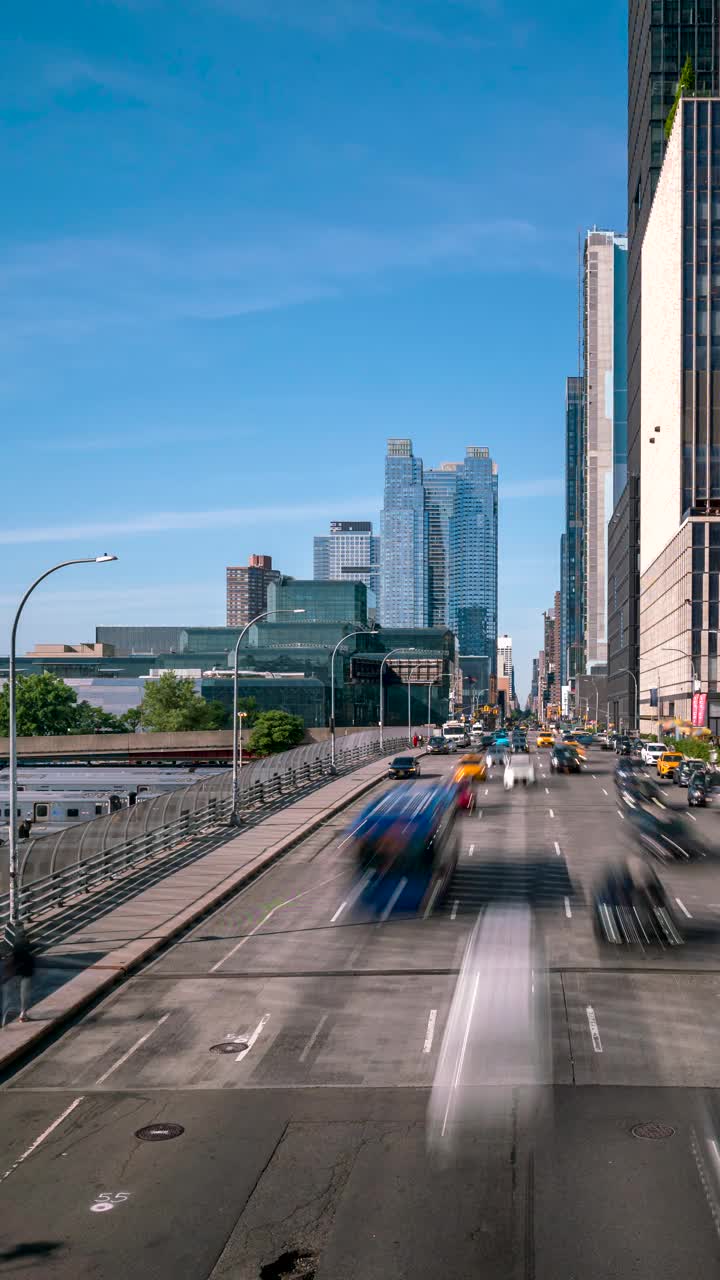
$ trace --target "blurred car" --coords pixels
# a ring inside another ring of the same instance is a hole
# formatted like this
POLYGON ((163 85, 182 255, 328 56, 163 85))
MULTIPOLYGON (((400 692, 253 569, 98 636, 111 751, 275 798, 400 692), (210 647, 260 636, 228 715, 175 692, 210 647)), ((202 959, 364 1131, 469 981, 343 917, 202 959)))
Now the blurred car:
POLYGON ((581 763, 579 757, 575 751, 563 743, 555 745, 550 757, 550 766, 556 773, 581 773, 581 763))
POLYGON ((504 786, 506 790, 511 790, 516 783, 521 783, 526 786, 535 782, 534 765, 530 754, 517 754, 510 757, 506 765, 504 775, 504 786))
POLYGON ((428 741, 427 750, 427 754, 449 754, 450 750, 449 745, 446 739, 439 735, 432 735, 428 741))
POLYGON ((641 757, 646 765, 651 765, 656 763, 658 759, 667 749, 664 743, 654 742, 644 742, 641 751, 641 757))
POLYGON ((691 775, 688 786, 688 807, 706 807, 711 804, 714 808, 720 806, 720 773, 705 771, 697 771, 691 775))
POLYGON ((641 945, 656 943, 673 946, 683 944, 682 933, 669 899, 657 875, 644 859, 632 854, 623 863, 608 867, 594 893, 594 922, 596 934, 604 941, 612 944, 641 945))
POLYGON ((567 747, 573 748, 583 762, 586 760, 586 752, 585 747, 581 744, 577 738, 570 738, 565 740, 564 745, 567 747))
POLYGON ((609 750, 609 740, 608 735, 603 733, 598 733, 595 738, 595 744, 599 746, 603 750, 609 750))
POLYGON ((595 742, 595 738, 593 734, 586 732, 580 732, 575 735, 576 740, 584 747, 589 747, 595 742))
POLYGON ((536 744, 538 748, 552 748, 554 744, 554 735, 546 731, 542 731, 538 735, 536 744))
POLYGON ((488 748, 486 759, 487 768, 492 768, 499 765, 504 766, 510 753, 508 747, 496 743, 488 748))
POLYGON ((620 792, 629 828, 641 847, 660 861, 689 861, 707 856, 708 849, 696 824, 692 824, 679 812, 668 807, 661 798, 660 789, 646 778, 635 775, 631 784, 620 792))
POLYGON ((632 749, 632 741, 628 735, 619 735, 615 738, 614 745, 615 754, 629 754, 632 749))
POLYGON ((420 776, 420 768, 419 763, 413 756, 398 756, 390 763, 388 771, 388 776, 395 779, 416 777, 420 776))
POLYGON ((696 772, 703 772, 706 763, 701 759, 697 758, 684 757, 681 763, 672 775, 673 784, 687 787, 691 776, 696 772))
POLYGON ((657 761, 656 766, 657 775, 662 778, 669 778, 684 760, 683 754, 677 752, 664 751, 657 761))
POLYGON ((485 781, 487 774, 487 765, 485 760, 477 754, 469 754, 462 757, 453 775, 454 782, 459 783, 465 780, 473 784, 485 781))
POLYGON ((419 912, 428 915, 447 887, 457 864, 459 850, 457 820, 456 788, 450 785, 404 784, 390 790, 364 810, 350 832, 354 859, 359 880, 359 901, 374 911, 384 921, 394 912, 419 912))

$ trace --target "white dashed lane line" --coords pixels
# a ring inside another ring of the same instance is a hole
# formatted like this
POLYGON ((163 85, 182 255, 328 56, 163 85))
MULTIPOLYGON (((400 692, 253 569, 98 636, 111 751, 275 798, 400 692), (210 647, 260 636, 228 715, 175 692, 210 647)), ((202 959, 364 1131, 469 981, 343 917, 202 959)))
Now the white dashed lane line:
POLYGON ((586 1008, 586 1014, 587 1018, 594 1051, 597 1053, 603 1053, 602 1045, 595 1014, 593 1007, 589 1005, 586 1008))
POLYGON ((603 794, 607 797, 609 793, 608 792, 605 788, 602 788, 603 794))
POLYGON ((437 1009, 431 1009, 429 1015, 425 1040, 423 1047, 423 1053, 428 1054, 430 1053, 433 1041, 435 1026, 437 1015, 437 1009))
POLYGON ((31 1144, 5 1172, 0 1178, 0 1183, 4 1181, 29 1157, 80 1104, 84 1100, 84 1096, 80 1096, 73 1101, 31 1144))
POLYGON ((556 840, 554 843, 554 849, 557 856, 561 856, 561 851, 559 843, 556 840))
POLYGON ((572 914, 569 897, 565 896, 564 901, 565 909, 565 913, 567 918, 571 918, 572 914))
POLYGON ((682 900, 677 897, 675 899, 678 905, 688 919, 693 917, 685 905, 682 900))

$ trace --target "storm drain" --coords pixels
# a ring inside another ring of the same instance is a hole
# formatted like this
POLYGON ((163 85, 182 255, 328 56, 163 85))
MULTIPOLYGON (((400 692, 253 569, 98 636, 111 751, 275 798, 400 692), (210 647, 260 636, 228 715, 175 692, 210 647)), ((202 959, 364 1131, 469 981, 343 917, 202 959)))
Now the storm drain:
POLYGON ((135 1132, 135 1136, 140 1140, 148 1142, 155 1142, 169 1140, 179 1137, 184 1131, 184 1127, 178 1124, 170 1123, 157 1123, 152 1125, 144 1126, 135 1132))
POLYGON ((649 1140, 659 1140, 671 1138, 675 1133, 675 1129, 671 1126, 658 1122, 643 1122, 633 1126, 631 1130, 632 1135, 637 1138, 649 1140))
POLYGON ((260 1280, 314 1280, 316 1260, 312 1254, 295 1250, 283 1252, 274 1262, 263 1265, 260 1270, 260 1280))
POLYGON ((246 1041, 240 1040, 236 1041, 219 1043, 211 1046, 209 1052, 217 1054, 229 1054, 242 1052, 249 1047, 246 1041))

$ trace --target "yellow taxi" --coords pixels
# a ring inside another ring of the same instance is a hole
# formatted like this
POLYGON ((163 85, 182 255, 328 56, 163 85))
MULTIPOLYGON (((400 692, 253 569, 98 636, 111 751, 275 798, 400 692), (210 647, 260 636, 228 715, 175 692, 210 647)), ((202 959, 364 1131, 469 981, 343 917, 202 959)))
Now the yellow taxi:
POLYGON ((475 754, 469 754, 462 757, 453 776, 454 782, 459 783, 464 781, 474 784, 486 781, 487 774, 486 762, 483 757, 475 754))
POLYGON ((552 748, 554 745, 554 737, 552 733, 545 731, 538 732, 537 743, 537 748, 552 748))
POLYGON ((672 775, 685 758, 681 753, 665 751, 657 760, 657 773, 659 777, 667 777, 672 775))
POLYGON ((587 756, 584 748, 575 738, 569 738, 564 740, 564 745, 573 749, 578 756, 582 761, 586 761, 587 756))

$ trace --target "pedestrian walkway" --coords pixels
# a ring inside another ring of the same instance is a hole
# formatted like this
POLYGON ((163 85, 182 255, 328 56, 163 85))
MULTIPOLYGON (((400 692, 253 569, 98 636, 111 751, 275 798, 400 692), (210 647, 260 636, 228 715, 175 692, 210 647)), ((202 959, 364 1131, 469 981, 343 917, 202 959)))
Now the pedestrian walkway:
POLYGON ((29 1023, 10 1022, 0 1033, 0 1071, 53 1032, 208 911, 217 906, 295 844, 376 785, 387 773, 386 757, 336 779, 282 809, 269 814, 266 819, 122 903, 47 950, 39 958, 29 1023))

